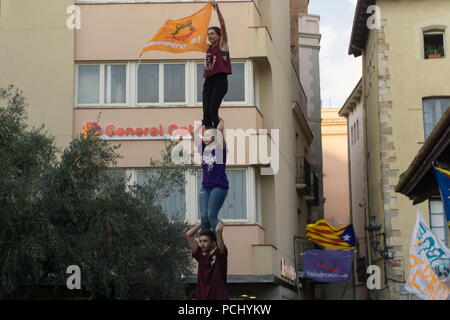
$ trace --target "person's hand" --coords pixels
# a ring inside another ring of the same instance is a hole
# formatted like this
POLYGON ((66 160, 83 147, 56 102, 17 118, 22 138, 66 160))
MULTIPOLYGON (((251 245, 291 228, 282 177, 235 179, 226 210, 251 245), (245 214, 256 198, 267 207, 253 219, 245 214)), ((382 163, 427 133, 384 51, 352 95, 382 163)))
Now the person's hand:
POLYGON ((217 129, 221 131, 225 130, 224 129, 224 121, 223 119, 219 117, 219 122, 217 126, 217 129))
POLYGON ((219 9, 218 5, 216 1, 212 1, 213 9, 217 11, 218 9, 219 11, 219 9))
POLYGON ((220 219, 216 227, 216 233, 219 233, 223 231, 223 223, 220 219))

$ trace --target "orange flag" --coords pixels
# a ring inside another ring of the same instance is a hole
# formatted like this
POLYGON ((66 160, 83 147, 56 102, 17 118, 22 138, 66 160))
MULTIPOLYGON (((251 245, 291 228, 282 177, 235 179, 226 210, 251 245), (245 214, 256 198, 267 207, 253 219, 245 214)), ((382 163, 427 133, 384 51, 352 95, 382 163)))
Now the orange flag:
POLYGON ((208 2, 203 8, 191 16, 176 20, 167 20, 164 25, 160 28, 156 34, 145 46, 141 52, 140 57, 146 52, 151 50, 164 51, 175 53, 181 53, 189 51, 197 51, 206 52, 207 44, 207 30, 209 26, 212 9, 212 3, 208 2))

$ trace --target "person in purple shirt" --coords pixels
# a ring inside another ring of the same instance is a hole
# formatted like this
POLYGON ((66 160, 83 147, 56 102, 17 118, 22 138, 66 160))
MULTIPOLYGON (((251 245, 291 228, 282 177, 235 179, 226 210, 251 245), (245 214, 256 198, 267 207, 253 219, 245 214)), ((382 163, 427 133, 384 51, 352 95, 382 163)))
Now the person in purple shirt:
POLYGON ((219 115, 218 111, 224 97, 228 90, 228 74, 232 74, 232 68, 229 54, 228 37, 224 19, 217 3, 213 0, 213 6, 217 13, 220 24, 220 28, 216 26, 208 28, 207 38, 209 43, 205 57, 205 64, 203 76, 205 79, 202 96, 203 100, 203 124, 207 128, 217 128, 219 121, 219 115))
POLYGON ((198 261, 198 269, 196 295, 196 299, 201 300, 228 300, 229 296, 227 288, 227 264, 228 252, 223 239, 223 224, 220 220, 216 227, 217 238, 215 238, 211 230, 204 230, 199 233, 199 244, 194 236, 200 228, 200 224, 196 225, 186 232, 185 236, 193 256, 198 261))
MULTIPOLYGON (((226 152, 227 154, 226 143, 223 135, 224 125, 224 120, 220 119, 217 129, 212 128, 205 130, 203 137, 194 139, 198 151, 201 155, 201 161, 203 172, 203 176, 202 187, 199 196, 199 204, 201 216, 201 226, 202 230, 207 230, 211 228, 216 237, 215 231, 218 221, 218 214, 228 194, 229 184, 226 173, 226 152)), ((201 128, 200 126, 196 128, 194 135, 200 137, 199 132, 201 128)))

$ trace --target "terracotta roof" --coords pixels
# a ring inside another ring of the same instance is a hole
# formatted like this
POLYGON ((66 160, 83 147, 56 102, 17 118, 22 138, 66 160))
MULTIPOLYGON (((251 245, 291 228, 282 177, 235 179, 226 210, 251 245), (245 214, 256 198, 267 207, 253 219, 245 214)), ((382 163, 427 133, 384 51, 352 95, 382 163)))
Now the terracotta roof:
POLYGON ((376 2, 376 0, 358 0, 355 12, 350 42, 348 52, 349 56, 353 54, 356 57, 360 56, 365 48, 368 34, 367 20, 372 15, 367 13, 367 9, 370 5, 374 5, 376 2))

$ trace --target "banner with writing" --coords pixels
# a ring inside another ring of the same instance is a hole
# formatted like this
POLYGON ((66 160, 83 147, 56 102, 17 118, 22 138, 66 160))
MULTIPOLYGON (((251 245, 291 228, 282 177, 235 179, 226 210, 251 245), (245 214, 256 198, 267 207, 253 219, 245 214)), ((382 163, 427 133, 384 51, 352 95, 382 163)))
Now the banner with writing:
POLYGON ((409 292, 414 294, 419 297, 426 300, 445 300, 449 298, 450 289, 449 285, 450 265, 450 250, 437 238, 426 224, 419 210, 418 209, 416 223, 413 233, 410 245, 409 266, 409 270, 406 284, 404 288, 409 292))
POLYGON ((167 20, 150 41, 145 45, 140 54, 140 58, 146 52, 151 50, 164 51, 175 53, 181 53, 191 51, 195 51, 206 52, 207 48, 207 35, 212 9, 212 2, 208 2, 203 8, 191 16, 175 20, 167 20))
POLYGON ((321 282, 337 282, 348 281, 350 278, 354 254, 354 251, 332 251, 311 249, 313 250, 307 250, 302 253, 303 259, 301 277, 312 279, 321 282))

